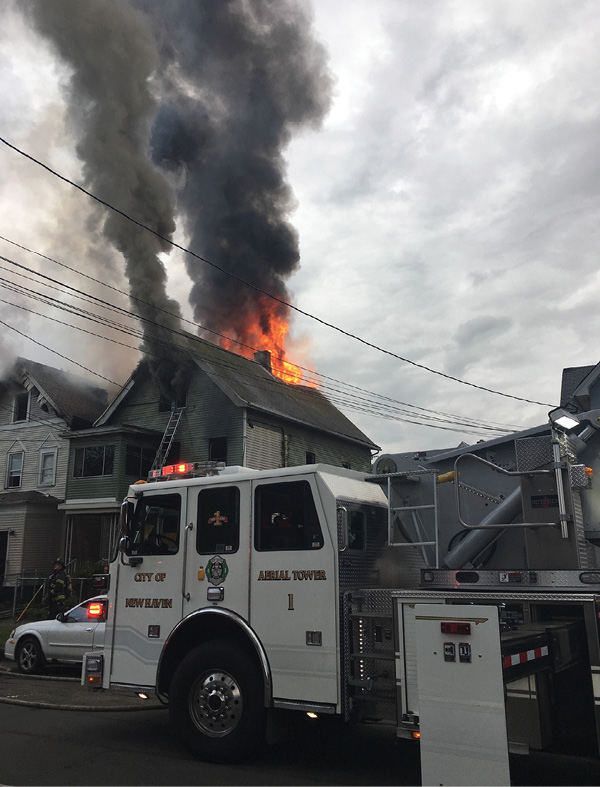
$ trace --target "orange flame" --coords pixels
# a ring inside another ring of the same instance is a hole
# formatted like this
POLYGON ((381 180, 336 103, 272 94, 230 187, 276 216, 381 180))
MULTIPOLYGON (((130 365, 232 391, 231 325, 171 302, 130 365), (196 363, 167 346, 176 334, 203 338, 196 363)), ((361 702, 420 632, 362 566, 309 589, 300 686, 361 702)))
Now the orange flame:
POLYGON ((276 313, 277 305, 264 300, 261 304, 261 319, 253 325, 245 327, 245 343, 251 347, 241 346, 226 340, 222 343, 225 348, 247 357, 253 357, 254 351, 250 347, 270 353, 272 374, 288 384, 315 387, 314 383, 303 380, 303 373, 300 367, 286 360, 285 341, 290 328, 287 322, 276 313))

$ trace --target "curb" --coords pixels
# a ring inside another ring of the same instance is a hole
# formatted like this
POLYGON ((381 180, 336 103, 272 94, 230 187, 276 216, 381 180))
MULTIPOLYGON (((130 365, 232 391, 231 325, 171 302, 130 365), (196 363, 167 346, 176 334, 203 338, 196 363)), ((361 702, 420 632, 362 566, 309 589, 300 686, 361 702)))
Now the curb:
MULTIPOLYGON (((0 696, 0 703, 51 710, 94 712, 135 712, 167 709, 167 705, 145 704, 147 703, 102 705, 90 704, 71 704, 47 702, 36 700, 26 700, 13 697, 6 697, 0 696)), ((14 672, 8 667, 0 666, 0 674, 22 679, 61 682, 79 683, 79 678, 36 675, 24 675, 14 672)))
POLYGON ((0 703, 51 710, 97 712, 119 712, 123 711, 130 712, 134 712, 158 710, 166 710, 168 706, 141 706, 135 705, 117 706, 63 705, 50 703, 31 701, 0 697, 0 703))

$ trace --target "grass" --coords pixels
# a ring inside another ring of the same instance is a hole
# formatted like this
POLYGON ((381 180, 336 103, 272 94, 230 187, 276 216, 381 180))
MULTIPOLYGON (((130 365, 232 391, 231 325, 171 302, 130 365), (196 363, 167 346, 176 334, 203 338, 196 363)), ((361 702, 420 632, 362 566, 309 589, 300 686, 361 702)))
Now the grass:
POLYGON ((14 627, 13 621, 8 622, 4 621, 0 621, 0 649, 4 649, 4 645, 9 635, 14 627))

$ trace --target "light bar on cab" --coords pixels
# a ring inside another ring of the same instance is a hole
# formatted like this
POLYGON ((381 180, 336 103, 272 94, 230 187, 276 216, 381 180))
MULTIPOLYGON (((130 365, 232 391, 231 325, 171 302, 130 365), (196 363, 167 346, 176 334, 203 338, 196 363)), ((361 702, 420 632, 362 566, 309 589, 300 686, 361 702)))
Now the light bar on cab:
POLYGON ((225 467, 225 463, 214 461, 206 461, 202 462, 185 462, 163 466, 163 467, 150 472, 148 478, 157 480, 176 477, 190 477, 196 475, 205 475, 212 472, 216 472, 225 467))
POLYGON ((151 472, 150 477, 154 478, 158 478, 166 476, 179 475, 187 474, 193 472, 197 463, 181 463, 164 466, 151 472))

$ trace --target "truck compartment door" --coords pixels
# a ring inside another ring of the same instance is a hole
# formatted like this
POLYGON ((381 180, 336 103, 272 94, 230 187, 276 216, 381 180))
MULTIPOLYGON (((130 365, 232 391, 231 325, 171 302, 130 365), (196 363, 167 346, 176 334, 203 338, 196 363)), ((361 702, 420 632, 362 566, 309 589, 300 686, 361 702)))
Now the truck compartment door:
POLYGON ((428 604, 416 604, 415 617, 417 653, 417 676, 421 738, 422 783, 444 785, 489 785, 510 784, 510 778, 498 612, 496 606, 428 604))

